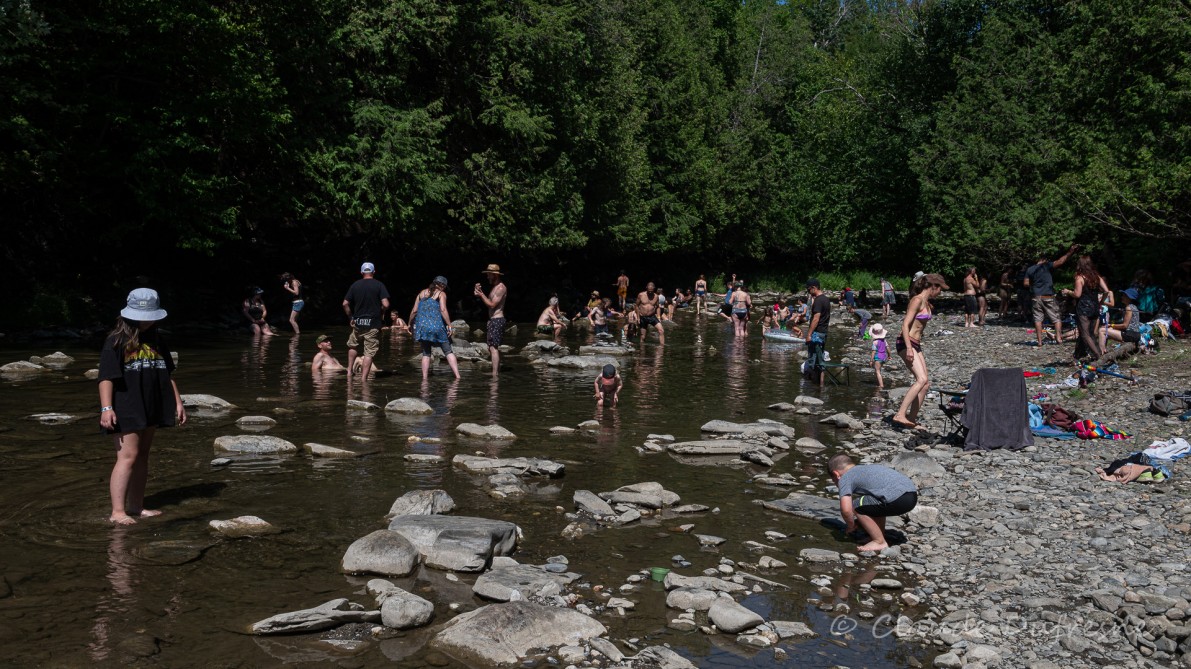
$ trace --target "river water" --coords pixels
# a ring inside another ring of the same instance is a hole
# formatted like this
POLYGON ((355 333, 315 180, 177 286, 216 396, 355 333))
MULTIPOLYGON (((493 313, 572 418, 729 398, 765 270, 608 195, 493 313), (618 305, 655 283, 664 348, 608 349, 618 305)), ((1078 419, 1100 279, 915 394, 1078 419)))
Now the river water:
MULTIPOLYGON (((668 644, 701 666, 914 667, 926 654, 865 621, 848 636, 831 635, 832 606, 848 600, 854 611, 886 612, 881 603, 865 609, 856 603, 872 593, 841 588, 821 597, 796 555, 803 546, 848 551, 850 545, 814 522, 764 510, 754 500, 783 498, 789 490, 750 484, 761 468, 685 465, 665 454, 640 455, 636 449, 649 433, 671 433, 680 440, 699 439, 699 426, 709 420, 779 419, 828 445, 828 452, 810 457, 791 450, 772 470, 807 477, 805 492, 830 484, 821 467, 842 438, 810 417, 774 413, 765 407, 805 393, 823 398, 831 411, 869 412, 876 402, 871 377, 853 370, 851 385, 819 390, 800 381, 798 347, 761 340, 734 341, 727 322, 686 312, 661 348, 652 341, 624 360, 621 407, 600 411, 590 396, 594 373, 548 369, 510 353, 499 380, 464 364, 462 380, 454 383, 444 365, 423 385, 408 336, 385 341, 377 361, 390 374, 350 388, 341 375, 315 382, 308 369, 316 333, 278 336, 259 344, 236 334, 173 333, 170 340, 180 357, 176 379, 182 392, 216 394, 240 407, 222 418, 195 416, 186 427, 162 431, 154 445, 147 504, 166 513, 124 530, 108 525, 107 480, 113 460, 110 439, 98 434, 95 383, 82 375, 99 361, 95 348, 61 343, 3 348, 4 362, 62 350, 77 360, 61 371, 0 382, 0 602, 0 643, 9 666, 122 665, 252 667, 300 663, 306 666, 462 666, 424 647, 429 629, 373 644, 353 656, 327 648, 312 637, 259 638, 242 633, 254 620, 344 597, 369 605, 362 579, 338 573, 339 560, 352 540, 385 526, 384 515, 395 498, 412 489, 445 488, 459 505, 455 513, 510 520, 526 533, 515 559, 536 564, 563 554, 586 583, 618 588, 628 575, 684 555, 694 566, 681 572, 694 575, 726 558, 756 562, 742 544, 774 529, 791 536, 767 553, 792 565, 765 576, 793 587, 749 596, 742 603, 769 619, 804 621, 820 636, 782 645, 791 659, 776 661, 773 650, 748 650, 729 636, 671 631, 661 584, 651 583, 627 596, 638 604, 625 618, 601 614, 612 639, 668 644), (642 522, 569 540, 560 536, 574 489, 603 490, 654 480, 691 502, 720 509, 676 520, 642 522), (215 437, 242 432, 233 421, 246 414, 274 415, 279 424, 267 433, 296 443, 315 442, 370 453, 355 459, 312 459, 305 455, 237 460, 228 467, 211 467, 215 437), (563 479, 538 481, 530 496, 496 500, 485 493, 485 479, 451 468, 450 456, 478 451, 488 455, 545 457, 567 463, 563 479), (347 411, 346 399, 362 399, 381 405, 400 397, 422 397, 437 410, 433 416, 413 418, 347 411), (283 531, 265 538, 228 540, 210 533, 208 520, 258 515, 283 531), (507 446, 459 442, 452 429, 461 422, 499 423, 519 436, 507 446), (550 436, 547 429, 595 418, 602 424, 597 436, 550 436), (729 540, 717 549, 701 549, 693 535, 672 531, 684 521, 729 540), (83 418, 65 425, 41 425, 27 415, 60 411, 83 418), (444 463, 412 465, 401 457, 413 451, 442 454, 444 463), (442 444, 409 444, 409 436, 441 437, 442 444)), ((394 580, 437 604, 436 624, 449 618, 451 601, 475 609, 468 574, 453 584, 440 573, 425 569, 417 578, 394 580)), ((836 575, 836 582, 863 583, 874 575, 874 564, 861 563, 836 575)), ((532 338, 525 324, 510 342, 519 349, 532 338)), ((341 360, 346 332, 330 330, 341 360)))

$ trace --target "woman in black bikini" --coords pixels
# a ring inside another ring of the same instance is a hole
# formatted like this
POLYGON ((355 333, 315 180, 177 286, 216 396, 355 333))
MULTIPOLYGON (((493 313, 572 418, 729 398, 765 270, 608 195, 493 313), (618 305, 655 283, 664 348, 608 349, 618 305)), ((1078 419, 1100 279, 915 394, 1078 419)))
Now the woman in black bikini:
POLYGON ((929 375, 921 343, 925 325, 933 318, 933 306, 930 301, 938 296, 941 290, 948 288, 942 276, 937 274, 927 274, 915 281, 911 288, 911 298, 901 328, 901 332, 896 340, 896 350, 914 376, 914 382, 908 390, 897 412, 891 419, 892 423, 900 427, 919 428, 916 419, 930 387, 929 375))
POLYGON ((1102 276, 1098 273, 1090 256, 1084 255, 1077 261, 1074 290, 1063 290, 1062 295, 1076 298, 1075 311, 1079 339, 1073 356, 1078 360, 1090 356, 1092 360, 1098 360, 1102 355, 1099 332, 1101 296, 1106 295, 1111 298, 1111 294, 1102 276))

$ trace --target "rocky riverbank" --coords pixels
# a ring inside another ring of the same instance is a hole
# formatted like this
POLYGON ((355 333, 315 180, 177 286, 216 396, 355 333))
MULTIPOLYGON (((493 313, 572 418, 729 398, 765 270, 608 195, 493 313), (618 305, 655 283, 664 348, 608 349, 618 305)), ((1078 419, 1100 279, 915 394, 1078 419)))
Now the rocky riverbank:
MULTIPOLYGON (((1025 326, 1014 323, 971 330, 936 320, 923 344, 935 388, 957 388, 981 367, 1018 367, 1044 369, 1044 375, 1027 380, 1029 397, 1045 392, 1054 403, 1134 436, 1129 440, 1040 440, 1021 451, 967 452, 939 440, 948 428, 936 401, 929 402, 921 417, 929 433, 900 433, 871 416, 845 447, 866 462, 886 462, 909 451, 920 452, 938 465, 915 476, 921 487, 921 504, 938 510, 927 524, 910 523, 907 541, 877 561, 915 575, 916 584, 904 601, 913 605, 898 618, 893 634, 937 647, 935 666, 1070 667, 1095 666, 1150 667, 1191 666, 1191 572, 1188 568, 1191 513, 1189 469, 1175 465, 1173 479, 1157 484, 1101 482, 1094 469, 1150 445, 1151 441, 1190 436, 1191 424, 1146 411, 1155 392, 1191 388, 1191 356, 1186 342, 1164 342, 1158 355, 1135 357, 1121 366, 1138 372, 1139 383, 1101 375, 1084 390, 1064 382, 1077 369, 1070 361, 1071 346, 1032 347, 1025 326)), ((899 359, 887 364, 886 385, 896 388, 907 376, 899 359)), ((854 346, 844 359, 858 364, 865 354, 854 346)), ((893 390, 884 414, 892 412, 900 395, 893 390)), ((864 621, 858 622, 850 634, 863 633, 864 621)))

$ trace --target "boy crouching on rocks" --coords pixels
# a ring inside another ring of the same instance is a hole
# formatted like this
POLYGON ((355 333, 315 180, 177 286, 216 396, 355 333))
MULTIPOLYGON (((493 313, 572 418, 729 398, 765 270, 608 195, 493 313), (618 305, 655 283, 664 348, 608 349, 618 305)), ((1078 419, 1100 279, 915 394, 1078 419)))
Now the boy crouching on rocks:
POLYGON ((848 455, 838 454, 829 459, 828 468, 832 479, 838 487, 841 513, 847 532, 852 533, 858 524, 868 534, 870 541, 857 547, 859 552, 880 551, 889 547, 884 532, 887 517, 906 514, 917 505, 917 489, 913 481, 904 475, 886 466, 875 464, 856 465, 848 455))

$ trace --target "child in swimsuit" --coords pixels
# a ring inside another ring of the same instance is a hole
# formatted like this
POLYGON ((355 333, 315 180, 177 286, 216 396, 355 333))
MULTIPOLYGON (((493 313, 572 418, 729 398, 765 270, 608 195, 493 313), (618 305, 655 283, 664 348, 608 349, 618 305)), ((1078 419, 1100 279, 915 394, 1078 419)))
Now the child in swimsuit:
POLYGON ((883 389, 883 378, 881 372, 881 367, 888 359, 888 352, 887 343, 885 340, 887 333, 883 326, 879 323, 872 325, 868 332, 869 336, 872 341, 872 354, 871 363, 876 376, 878 389, 883 389))
POLYGON ((623 386, 623 382, 615 366, 611 364, 608 364, 603 367, 601 374, 594 380, 595 396, 598 406, 605 406, 606 401, 612 406, 616 406, 618 402, 619 391, 623 386))

